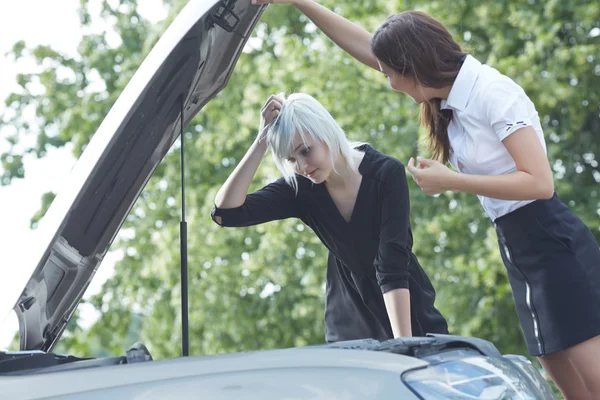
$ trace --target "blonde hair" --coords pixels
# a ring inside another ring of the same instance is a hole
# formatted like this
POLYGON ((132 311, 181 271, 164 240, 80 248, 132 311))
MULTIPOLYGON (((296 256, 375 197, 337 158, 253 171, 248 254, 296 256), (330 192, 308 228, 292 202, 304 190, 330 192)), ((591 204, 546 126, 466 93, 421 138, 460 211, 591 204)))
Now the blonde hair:
POLYGON ((266 135, 267 142, 272 152, 273 159, 287 182, 297 193, 298 187, 295 171, 287 160, 290 153, 293 149, 293 142, 296 132, 300 135, 305 146, 308 138, 322 142, 328 147, 332 166, 335 173, 335 162, 340 156, 344 158, 348 167, 354 171, 359 170, 351 154, 351 150, 365 143, 348 141, 345 132, 326 109, 313 97, 304 93, 295 93, 288 96, 284 101, 280 113, 268 128, 266 135))

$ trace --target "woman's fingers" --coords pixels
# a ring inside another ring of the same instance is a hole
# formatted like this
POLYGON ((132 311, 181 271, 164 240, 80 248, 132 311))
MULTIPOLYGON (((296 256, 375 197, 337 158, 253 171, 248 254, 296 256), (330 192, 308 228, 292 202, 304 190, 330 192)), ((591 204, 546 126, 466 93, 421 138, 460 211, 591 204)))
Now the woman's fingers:
POLYGON ((282 95, 280 94, 271 94, 265 103, 261 110, 261 112, 276 109, 281 109, 284 99, 282 95))
POLYGON ((414 158, 411 157, 407 165, 407 168, 408 170, 415 179, 416 177, 416 176, 419 172, 418 166, 417 168, 414 163, 414 158))
POLYGON ((269 107, 269 105, 273 100, 276 96, 277 95, 273 94, 269 96, 269 97, 264 104, 261 110, 261 112, 267 110, 269 107))
POLYGON ((283 106, 284 98, 282 94, 272 94, 267 100, 261 110, 261 126, 266 127, 278 116, 283 106))
POLYGON ((278 114, 282 107, 281 103, 275 100, 270 101, 263 110, 262 113, 265 118, 268 118, 273 119, 273 116, 278 114))

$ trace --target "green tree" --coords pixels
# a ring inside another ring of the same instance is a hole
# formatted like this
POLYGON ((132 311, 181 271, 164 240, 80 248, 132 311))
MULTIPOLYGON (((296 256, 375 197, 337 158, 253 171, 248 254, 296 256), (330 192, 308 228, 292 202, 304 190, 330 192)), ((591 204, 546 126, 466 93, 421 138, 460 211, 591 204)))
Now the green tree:
MULTIPOLYGON (((242 55, 227 87, 193 121, 185 132, 189 241, 191 354, 203 354, 311 344, 323 341, 323 310, 326 251, 308 228, 294 219, 245 229, 222 229, 212 222, 209 216, 215 193, 249 146, 258 126, 259 108, 270 93, 304 91, 320 100, 354 139, 370 142, 374 147, 405 162, 412 156, 425 153, 415 105, 407 98, 390 90, 382 75, 354 61, 332 44, 291 6, 268 7, 253 35, 257 42, 242 55)), ((600 96, 595 88, 600 87, 599 5, 580 2, 501 1, 492 3, 458 0, 450 7, 439 1, 420 2, 379 0, 365 3, 322 2, 372 31, 390 13, 409 8, 420 8, 441 19, 472 54, 514 78, 531 95, 543 122, 559 195, 577 212, 600 240, 598 145, 600 96)), ((180 354, 179 277, 179 154, 173 150, 156 171, 127 220, 116 246, 126 253, 112 277, 90 303, 102 313, 92 328, 83 332, 72 323, 59 351, 77 350, 80 355, 120 354, 137 337, 148 345, 156 359, 180 354)), ((136 12, 135 1, 122 1, 128 9, 105 6, 103 14, 123 41, 116 47, 109 46, 104 35, 83 36, 78 59, 66 57, 45 46, 30 50, 22 42, 15 45, 13 56, 34 57, 43 68, 39 73, 19 76, 22 92, 9 96, 4 124, 13 127, 15 134, 7 139, 15 146, 2 156, 4 185, 25 174, 18 149, 22 135, 37 135, 37 145, 24 151, 43 157, 47 147, 71 144, 77 157, 131 76, 169 21, 153 26, 136 12), (33 106, 40 124, 30 127, 23 110, 33 106), (27 90, 33 81, 44 85, 43 94, 27 90)), ((415 251, 438 291, 438 306, 449 320, 452 333, 482 337, 493 341, 503 352, 526 353, 515 312, 510 287, 498 253, 494 230, 474 195, 453 194, 429 198, 410 181, 415 251)), ((251 187, 255 190, 279 175, 272 163, 265 162, 251 187)), ((83 25, 93 23, 84 1, 81 13, 83 25)), ((171 20, 182 4, 169 2, 171 20)))

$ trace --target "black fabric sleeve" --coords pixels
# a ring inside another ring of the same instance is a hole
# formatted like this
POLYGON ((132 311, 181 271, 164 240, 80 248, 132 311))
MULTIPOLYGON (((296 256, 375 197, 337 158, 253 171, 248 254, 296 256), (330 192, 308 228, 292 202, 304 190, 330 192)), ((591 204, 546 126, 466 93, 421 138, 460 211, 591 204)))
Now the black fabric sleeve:
POLYGON ((379 248, 374 263, 378 283, 383 293, 396 289, 409 287, 409 278, 408 265, 410 258, 409 233, 409 223, 410 207, 408 185, 404 168, 401 164, 387 172, 383 185, 383 194, 380 206, 381 218, 379 248))
POLYGON ((293 217, 301 218, 295 192, 293 188, 285 182, 284 178, 281 178, 276 181, 251 194, 247 195, 245 202, 240 207, 225 209, 214 206, 211 213, 212 220, 224 227, 241 227, 255 225, 270 221, 283 219, 293 217), (221 223, 217 222, 216 217, 221 217, 221 223))

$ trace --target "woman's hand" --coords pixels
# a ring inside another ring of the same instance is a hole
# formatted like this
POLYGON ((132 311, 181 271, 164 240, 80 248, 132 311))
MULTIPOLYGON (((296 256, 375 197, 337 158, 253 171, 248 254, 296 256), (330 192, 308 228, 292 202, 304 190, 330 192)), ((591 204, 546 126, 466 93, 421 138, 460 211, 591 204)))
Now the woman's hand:
POLYGON ((414 166, 414 159, 410 158, 407 168, 421 189, 430 196, 439 194, 451 189, 452 185, 452 181, 458 173, 452 171, 443 164, 434 160, 417 157, 418 166, 414 166))
POLYGON ((284 100, 285 100, 283 94, 272 94, 268 99, 261 110, 261 116, 259 133, 258 138, 259 142, 263 142, 266 137, 266 132, 268 128, 273 121, 279 114, 282 108, 284 100))
POLYGON ((415 167, 412 158, 409 162, 408 169, 424 192, 430 195, 436 194, 448 190, 473 194, 503 200, 526 200, 549 199, 554 195, 554 185, 552 171, 541 141, 533 127, 527 126, 517 130, 502 141, 516 164, 516 171, 498 175, 481 175, 452 172, 438 162, 430 160, 418 159, 419 166, 415 167))

